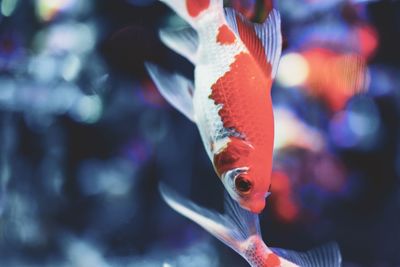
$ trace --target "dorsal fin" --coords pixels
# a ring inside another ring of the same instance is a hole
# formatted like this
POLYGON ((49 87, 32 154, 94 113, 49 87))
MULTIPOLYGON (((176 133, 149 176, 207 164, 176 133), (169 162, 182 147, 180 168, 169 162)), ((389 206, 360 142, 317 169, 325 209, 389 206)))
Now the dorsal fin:
POLYGON ((196 65, 196 55, 198 44, 198 36, 195 30, 192 27, 188 26, 177 30, 160 30, 159 34, 160 38, 165 45, 179 54, 183 56, 196 65))
POLYGON ((274 9, 270 12, 268 18, 261 24, 254 24, 250 22, 241 14, 230 8, 225 8, 225 14, 227 22, 240 38, 254 58, 258 61, 260 65, 267 74, 271 74, 272 78, 274 78, 277 71, 282 48, 281 22, 279 12, 274 9))

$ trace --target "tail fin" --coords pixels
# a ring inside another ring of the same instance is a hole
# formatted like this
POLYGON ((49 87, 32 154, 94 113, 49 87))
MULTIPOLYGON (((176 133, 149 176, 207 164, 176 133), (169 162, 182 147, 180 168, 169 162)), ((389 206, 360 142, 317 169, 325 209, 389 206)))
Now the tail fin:
MULTIPOLYGON (((221 214, 202 207, 181 196, 165 185, 161 183, 159 187, 160 192, 163 198, 169 206, 182 215, 198 224, 207 231, 234 250, 243 257, 251 264, 251 259, 246 258, 244 249, 247 249, 242 244, 251 237, 256 236, 261 237, 258 215, 243 209, 227 195, 225 198, 225 214, 221 214)), ((332 243, 306 252, 298 252, 276 248, 271 248, 272 252, 279 256, 281 266, 286 267, 294 267, 298 266, 305 267, 341 267, 341 255, 338 247, 336 243, 332 243)), ((253 265, 256 267, 260 265, 253 265)))
POLYGON ((207 231, 241 255, 243 251, 239 245, 253 235, 260 235, 260 232, 258 216, 241 208, 233 201, 229 201, 230 196, 226 196, 227 200, 224 215, 199 206, 187 199, 179 195, 165 185, 161 183, 159 187, 160 192, 163 198, 169 206, 182 215, 195 222, 207 231))
POLYGON ((204 13, 209 12, 223 12, 223 0, 160 0, 169 6, 181 17, 196 29, 196 22, 204 13))
POLYGON ((304 267, 340 267, 341 265, 342 259, 339 247, 336 243, 333 242, 306 252, 299 252, 277 248, 272 248, 273 252, 283 258, 299 266, 304 267))

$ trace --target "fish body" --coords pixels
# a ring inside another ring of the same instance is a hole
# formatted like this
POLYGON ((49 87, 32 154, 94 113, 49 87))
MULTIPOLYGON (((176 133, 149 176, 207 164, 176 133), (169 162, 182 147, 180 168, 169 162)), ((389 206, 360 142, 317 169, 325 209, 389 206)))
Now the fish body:
POLYGON ((165 44, 190 60, 195 66, 194 84, 177 74, 169 74, 154 65, 147 65, 150 74, 161 92, 169 102, 197 124, 205 149, 229 195, 245 209, 257 213, 263 210, 270 185, 274 136, 274 125, 272 103, 270 93, 273 78, 276 72, 281 50, 280 16, 276 10, 272 10, 269 16, 263 24, 253 24, 247 21, 245 17, 231 9, 224 9, 221 0, 163 0, 192 26, 191 27, 174 33, 163 31, 159 34, 165 44), (177 87, 183 88, 179 93, 177 87))
POLYGON ((221 214, 200 206, 181 196, 166 186, 161 183, 160 188, 161 195, 168 205, 182 215, 193 221, 231 248, 244 258, 251 267, 340 267, 342 262, 340 251, 336 243, 332 243, 307 252, 298 252, 277 248, 271 248, 266 245, 261 236, 258 215, 241 208, 230 196, 225 197, 225 214, 221 214))

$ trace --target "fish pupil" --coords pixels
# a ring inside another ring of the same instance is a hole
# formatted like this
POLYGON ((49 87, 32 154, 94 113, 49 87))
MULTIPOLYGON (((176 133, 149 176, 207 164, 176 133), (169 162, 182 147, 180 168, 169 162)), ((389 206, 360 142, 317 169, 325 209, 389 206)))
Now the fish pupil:
POLYGON ((251 182, 247 179, 243 178, 242 176, 238 176, 235 181, 235 185, 237 189, 238 190, 243 193, 245 193, 249 192, 252 186, 251 182))

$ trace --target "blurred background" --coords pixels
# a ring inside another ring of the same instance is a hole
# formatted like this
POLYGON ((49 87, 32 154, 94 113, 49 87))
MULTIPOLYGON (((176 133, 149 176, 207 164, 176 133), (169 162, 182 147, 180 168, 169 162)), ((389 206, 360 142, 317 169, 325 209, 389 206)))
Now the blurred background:
MULTIPOLYGON (((160 43, 157 32, 162 27, 176 28, 184 24, 169 8, 154 0, 0 0, 0 267, 32 266, 91 267, 140 266, 147 267, 200 266, 248 266, 244 260, 192 222, 173 211, 160 198, 157 188, 158 181, 163 181, 199 204, 218 210, 222 209, 223 189, 204 150, 196 126, 164 101, 144 70, 143 61, 150 61, 193 78, 193 65, 160 43)), ((377 267, 400 266, 400 37, 400 1, 328 0, 280 0, 273 4, 282 14, 284 49, 277 77, 272 90, 276 124, 272 194, 260 220, 264 239, 269 246, 303 251, 333 240, 340 245, 346 267, 372 266, 377 267)), ((254 22, 263 22, 271 1, 229 0, 225 5, 234 7, 254 22)))

